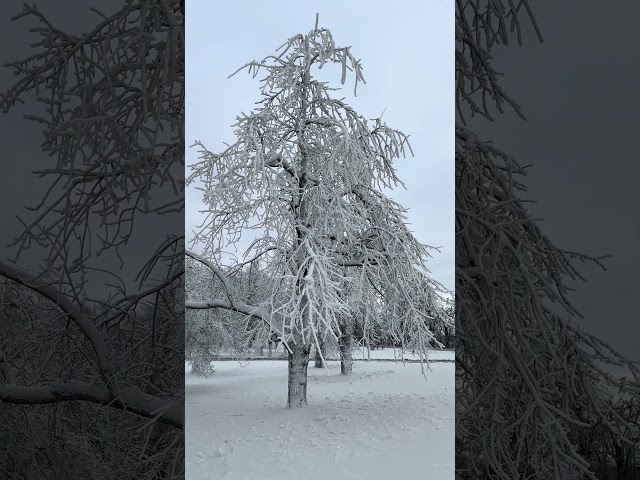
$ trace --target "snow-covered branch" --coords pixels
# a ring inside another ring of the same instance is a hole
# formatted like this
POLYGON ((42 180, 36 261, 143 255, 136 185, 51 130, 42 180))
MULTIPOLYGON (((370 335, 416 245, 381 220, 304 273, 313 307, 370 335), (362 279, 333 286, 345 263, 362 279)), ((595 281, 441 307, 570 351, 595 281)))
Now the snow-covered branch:
POLYGON ((136 389, 118 386, 118 395, 115 399, 106 387, 81 383, 64 383, 60 382, 42 386, 23 386, 6 383, 0 383, 0 401, 10 403, 27 405, 55 403, 69 401, 84 401, 98 404, 133 413, 146 418, 154 419, 181 429, 184 429, 184 403, 162 399, 141 392, 136 389))
POLYGON ((268 326, 270 331, 275 333, 280 338, 282 338, 282 332, 277 326, 282 321, 279 315, 267 311, 262 307, 248 304, 235 297, 235 291, 232 287, 229 279, 221 269, 205 258, 186 248, 184 253, 189 257, 207 266, 213 272, 223 285, 227 296, 229 300, 209 299, 202 301, 195 301, 187 300, 185 303, 185 308, 194 310, 198 310, 219 308, 239 313, 262 320, 268 326))
POLYGON ((97 359, 102 378, 108 386, 113 399, 117 397, 117 392, 113 386, 112 369, 108 360, 107 349, 104 339, 99 331, 89 317, 66 296, 50 285, 45 284, 42 280, 16 266, 0 260, 0 275, 10 279, 17 283, 22 285, 50 300, 62 310, 76 325, 84 334, 91 344, 97 359))

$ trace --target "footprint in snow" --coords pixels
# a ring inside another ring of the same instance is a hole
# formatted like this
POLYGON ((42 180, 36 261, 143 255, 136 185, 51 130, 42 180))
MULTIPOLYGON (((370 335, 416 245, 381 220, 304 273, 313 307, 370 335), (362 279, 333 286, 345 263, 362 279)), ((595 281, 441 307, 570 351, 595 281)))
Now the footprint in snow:
POLYGON ((215 456, 218 457, 224 457, 225 455, 233 453, 233 447, 229 447, 226 449, 221 446, 219 446, 215 451, 215 456))

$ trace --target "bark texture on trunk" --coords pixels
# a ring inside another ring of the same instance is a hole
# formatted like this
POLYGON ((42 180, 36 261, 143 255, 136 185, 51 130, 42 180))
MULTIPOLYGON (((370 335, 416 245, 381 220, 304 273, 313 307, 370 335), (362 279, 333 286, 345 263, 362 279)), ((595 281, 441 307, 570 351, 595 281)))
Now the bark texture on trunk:
POLYGON ((307 374, 311 345, 290 344, 291 351, 288 355, 288 399, 287 406, 291 408, 307 406, 307 374))
POLYGON ((341 374, 348 375, 352 373, 352 339, 351 335, 348 333, 340 337, 340 346, 341 368, 341 374))
POLYGON ((323 358, 325 354, 325 346, 323 341, 319 340, 320 349, 318 351, 316 347, 315 360, 315 367, 318 368, 324 368, 324 364, 321 357, 320 353, 322 353, 323 358))

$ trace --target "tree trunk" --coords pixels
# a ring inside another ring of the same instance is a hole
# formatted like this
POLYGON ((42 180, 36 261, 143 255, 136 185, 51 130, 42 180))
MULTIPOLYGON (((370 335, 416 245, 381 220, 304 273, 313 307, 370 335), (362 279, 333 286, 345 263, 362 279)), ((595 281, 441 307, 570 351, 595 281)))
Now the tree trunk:
POLYGON ((453 339, 451 333, 451 331, 449 327, 445 326, 444 328, 445 334, 445 340, 446 342, 445 347, 448 348, 452 348, 454 347, 453 343, 453 339))
POLYGON ((291 351, 288 355, 288 399, 287 406, 290 408, 307 406, 307 372, 311 347, 310 343, 306 345, 294 344, 289 345, 291 351))
POLYGON ((325 353, 325 348, 324 341, 319 339, 319 343, 320 349, 318 350, 316 345, 315 363, 315 367, 318 368, 324 368, 324 363, 320 354, 321 352, 323 357, 324 357, 325 353))
POLYGON ((340 337, 340 346, 341 368, 341 374, 348 375, 352 373, 352 366, 353 362, 352 357, 352 336, 348 333, 340 337))
POLYGON ((268 345, 268 358, 272 358, 272 348, 273 342, 270 341, 268 345))
POLYGON ((370 356, 371 351, 369 339, 366 339, 367 358, 367 361, 371 362, 371 354, 370 356))

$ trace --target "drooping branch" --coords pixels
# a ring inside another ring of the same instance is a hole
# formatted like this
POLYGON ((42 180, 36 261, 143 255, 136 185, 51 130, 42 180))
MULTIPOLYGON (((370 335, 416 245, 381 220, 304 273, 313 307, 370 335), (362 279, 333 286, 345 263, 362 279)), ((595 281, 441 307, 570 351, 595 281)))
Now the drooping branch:
POLYGON ((16 266, 0 260, 0 275, 26 287, 48 299, 58 306, 76 325, 83 333, 91 343, 97 359, 102 378, 108 386, 113 398, 117 397, 117 393, 114 388, 113 383, 112 370, 108 360, 106 344, 101 334, 89 317, 66 296, 53 287, 42 283, 42 280, 35 280, 33 275, 16 266))
MULTIPOLYGON (((185 308, 195 310, 219 308, 239 313, 256 318, 264 322, 269 328, 273 332, 281 339, 283 339, 283 332, 274 325, 275 322, 282 323, 282 319, 279 314, 266 311, 263 307, 248 304, 238 300, 234 296, 230 281, 221 269, 216 266, 211 262, 189 249, 185 249, 185 255, 205 265, 218 277, 225 287, 225 292, 229 300, 212 299, 204 301, 185 301, 185 308)), ((288 348, 287 344, 283 340, 283 344, 288 348)))
POLYGON ((232 293, 232 288, 229 280, 222 270, 215 265, 210 261, 203 257, 188 249, 185 249, 185 255, 190 257, 202 263, 208 267, 218 278, 222 283, 225 289, 225 292, 228 297, 230 303, 233 307, 234 299, 232 293))
POLYGON ((45 386, 22 386, 15 384, 15 376, 8 366, 2 369, 6 383, 0 383, 0 400, 8 403, 25 404, 42 404, 76 400, 87 401, 128 411, 147 418, 156 418, 164 423, 183 428, 183 406, 178 402, 162 399, 118 384, 107 356, 107 346, 99 330, 89 317, 66 296, 50 285, 45 284, 40 280, 35 280, 33 275, 12 264, 0 260, 0 275, 28 288, 51 301, 75 323, 92 345, 96 356, 101 375, 107 387, 82 383, 58 383, 45 386))
POLYGON ((22 386, 14 384, 0 383, 0 402, 28 405, 57 403, 67 401, 84 401, 114 408, 136 414, 145 418, 154 419, 166 424, 182 429, 184 425, 184 403, 160 398, 146 394, 135 389, 121 386, 118 387, 118 398, 113 398, 108 388, 82 383, 54 383, 44 386, 22 386))

